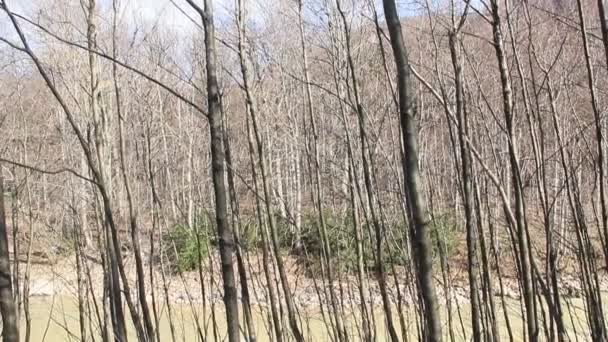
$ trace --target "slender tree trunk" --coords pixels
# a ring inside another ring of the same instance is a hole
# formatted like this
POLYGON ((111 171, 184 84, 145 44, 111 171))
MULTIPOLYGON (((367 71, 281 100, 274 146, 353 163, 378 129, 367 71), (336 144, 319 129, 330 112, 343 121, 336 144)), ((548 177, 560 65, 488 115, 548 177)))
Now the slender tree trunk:
POLYGON ((212 174, 215 199, 215 211, 217 229, 219 238, 224 294, 224 302, 226 313, 228 336, 229 342, 239 342, 239 327, 238 304, 235 275, 233 264, 234 244, 234 236, 228 220, 227 197, 227 191, 225 181, 225 153, 223 139, 223 131, 219 85, 217 74, 217 61, 215 39, 215 31, 212 0, 204 0, 204 9, 202 9, 191 0, 186 1, 197 11, 203 21, 206 65, 208 116, 211 141, 212 174))
POLYGON ((429 231, 430 218, 428 214, 418 167, 418 129, 416 120, 417 112, 416 96, 411 79, 407 51, 404 43, 400 20, 394 0, 383 0, 385 14, 397 70, 399 102, 399 108, 402 137, 405 151, 403 161, 403 168, 405 180, 406 196, 409 209, 409 219, 413 237, 412 246, 416 263, 419 286, 424 305, 425 338, 428 342, 438 342, 442 340, 441 324, 433 276, 432 257, 432 249, 429 231))
POLYGON ((604 52, 606 61, 606 66, 608 69, 608 23, 606 15, 605 2, 607 0, 597 0, 598 7, 598 11, 600 22, 600 26, 602 34, 602 40, 604 48, 604 52))
POLYGON ((497 0, 491 0, 493 39, 500 75, 502 91, 503 109, 507 130, 508 137, 509 159, 510 169, 515 202, 515 227, 516 231, 523 288, 523 294, 526 312, 526 322, 528 337, 531 342, 537 341, 539 333, 537 322, 534 279, 531 264, 531 253, 529 247, 527 224, 525 218, 525 212, 523 186, 519 169, 518 154, 514 129, 513 99, 506 57, 504 47, 502 30, 501 25, 501 17, 497 0))
POLYGON ((483 337, 481 322, 481 312, 479 298, 479 287, 478 283, 479 271, 477 248, 477 241, 478 237, 474 217, 474 207, 472 189, 472 174, 470 152, 466 147, 465 137, 468 135, 468 122, 465 114, 464 103, 462 71, 460 56, 460 41, 459 28, 455 28, 449 35, 449 40, 451 56, 454 70, 456 105, 456 116, 458 123, 458 135, 460 151, 461 165, 462 192, 464 209, 467 247, 467 254, 469 281, 469 288, 471 305, 472 333, 474 342, 480 342, 483 337))
MULTIPOLYGON (((100 106, 101 93, 99 91, 99 76, 97 62, 97 56, 92 51, 97 50, 97 22, 96 18, 97 12, 96 5, 96 0, 89 0, 87 11, 87 41, 89 69, 89 90, 90 94, 89 105, 90 114, 93 121, 94 129, 94 139, 97 155, 97 169, 99 173, 99 181, 105 189, 110 189, 111 170, 109 154, 111 153, 109 148, 107 138, 108 121, 100 106)), ((106 245, 108 249, 107 253, 110 264, 110 292, 109 292, 111 304, 110 308, 114 334, 114 338, 120 341, 127 341, 126 327, 122 305, 120 279, 116 255, 116 247, 111 238, 112 234, 110 224, 105 218, 102 218, 103 224, 107 241, 106 245)), ((109 198, 109 193, 104 196, 109 198)), ((105 200, 100 199, 100 202, 105 200)))
MULTIPOLYGON (((240 208, 237 196, 234 175, 235 173, 234 168, 235 166, 232 161, 229 139, 226 127, 224 127, 224 139, 227 168, 229 192, 232 216, 232 222, 234 229, 235 249, 237 260, 237 268, 239 276, 242 300, 243 312, 247 329, 247 334, 248 342, 257 342, 255 326, 253 321, 247 272, 245 261, 243 255, 244 246, 241 240, 242 236, 242 230, 240 208)), ((224 120, 224 125, 227 123, 224 120)))
MULTIPOLYGON (((121 95, 117 72, 117 65, 113 62, 112 74, 116 100, 116 110, 118 126, 118 138, 119 142, 118 147, 120 166, 122 176, 128 204, 129 224, 131 231, 131 239, 133 246, 133 252, 135 260, 137 295, 146 331, 145 340, 153 342, 155 338, 154 329, 152 318, 146 297, 145 276, 144 267, 142 257, 139 230, 139 226, 137 220, 137 213, 135 208, 130 184, 127 173, 127 167, 125 159, 125 147, 123 123, 124 117, 122 112, 121 95)), ((113 57, 116 58, 117 51, 116 36, 116 26, 117 14, 116 2, 113 0, 113 10, 114 10, 112 35, 113 57)))
POLYGON ((331 257, 332 257, 327 235, 327 227, 323 205, 323 185, 320 170, 321 167, 319 157, 319 136, 315 116, 315 112, 310 83, 310 77, 308 65, 308 59, 304 34, 303 18, 302 9, 303 5, 302 0, 298 0, 298 21, 301 51, 301 56, 303 64, 303 71, 305 80, 306 100, 313 141, 312 142, 313 165, 314 191, 312 202, 316 204, 316 209, 318 217, 318 225, 322 243, 322 262, 325 262, 325 267, 327 271, 327 277, 331 306, 336 323, 337 335, 338 341, 349 340, 343 326, 341 311, 338 304, 338 300, 334 288, 334 274, 331 257))
POLYGON ((270 236, 275 255, 278 270, 286 305, 289 324, 296 341, 301 342, 305 341, 297 321, 295 305, 293 301, 293 297, 282 258, 280 254, 280 249, 277 229, 271 204, 272 200, 271 191, 271 186, 268 177, 267 159, 264 154, 266 145, 262 141, 261 134, 257 117, 257 104, 251 88, 248 66, 248 61, 246 57, 244 48, 245 38, 242 3, 239 1, 238 5, 239 7, 239 55, 243 86, 245 92, 247 105, 251 119, 253 138, 254 136, 257 149, 258 159, 261 175, 263 195, 266 211, 267 220, 270 230, 270 236))
POLYGON ((2 167, 0 164, 0 312, 2 319, 2 332, 3 342, 19 342, 17 315, 15 301, 13 295, 13 287, 11 275, 8 236, 8 229, 6 221, 4 199, 4 181, 2 175, 2 167))
POLYGON ((248 147, 255 200, 257 221, 259 226, 262 231, 261 237, 262 241, 262 250, 263 268, 267 289, 270 306, 271 323, 274 328, 275 337, 277 342, 284 342, 283 328, 281 322, 281 317, 279 311, 281 304, 277 300, 278 298, 271 270, 273 267, 269 248, 270 240, 267 227, 264 218, 261 200, 258 195, 259 187, 254 155, 255 155, 254 144, 250 126, 251 126, 249 118, 247 118, 247 135, 248 147))
MULTIPOLYGON (((603 239, 605 263, 608 268, 608 213, 606 189, 604 141, 604 134, 602 124, 602 115, 598 102, 594 76, 594 72, 588 43, 585 13, 581 0, 577 0, 578 15, 587 73, 588 88, 590 93, 592 106, 595 122, 595 128, 597 152, 596 162, 599 179, 599 188, 600 202, 601 224, 603 239)), ((608 44, 608 32, 606 32, 606 26, 604 10, 603 4, 600 8, 601 22, 601 26, 604 44, 608 44)), ((605 45, 606 57, 608 62, 608 45, 605 45)), ((602 0, 597 1, 602 2, 602 0)))

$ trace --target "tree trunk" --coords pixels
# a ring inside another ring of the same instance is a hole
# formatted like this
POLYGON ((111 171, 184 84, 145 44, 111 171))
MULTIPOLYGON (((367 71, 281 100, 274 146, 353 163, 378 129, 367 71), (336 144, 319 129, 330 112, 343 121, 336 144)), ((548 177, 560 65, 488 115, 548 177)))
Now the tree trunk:
POLYGON ((479 270, 477 250, 477 241, 478 237, 476 227, 474 220, 474 209, 472 191, 472 176, 470 151, 466 147, 465 137, 468 135, 468 125, 467 118, 465 114, 463 93, 464 91, 459 47, 460 41, 459 28, 455 28, 449 35, 450 51, 454 70, 456 106, 456 115, 458 123, 458 134, 461 158, 462 193, 465 218, 469 283, 471 306, 471 312, 473 340, 477 342, 482 341, 481 311, 480 307, 478 277, 479 277, 479 270))
POLYGON ((528 337, 531 342, 537 341, 539 332, 537 322, 535 295, 534 278, 531 263, 531 257, 527 231, 528 229, 525 217, 524 197, 523 188, 519 167, 518 154, 514 129, 513 100, 512 92, 504 46, 501 25, 501 17, 499 11, 499 6, 496 0, 491 0, 493 39, 500 75, 502 92, 503 108, 508 137, 509 163, 515 202, 515 227, 517 236, 517 240, 523 289, 523 294, 526 312, 526 325, 528 329, 528 337))
POLYGON ((233 263, 234 241, 233 233, 228 221, 227 198, 227 191, 225 181, 225 154, 223 142, 223 132, 219 84, 217 76, 217 68, 215 39, 215 31, 212 0, 204 0, 204 9, 202 9, 191 0, 186 0, 200 15, 203 23, 205 48, 208 114, 211 143, 212 174, 215 200, 215 208, 216 222, 219 239, 221 261, 228 336, 229 342, 239 342, 239 327, 238 306, 236 284, 233 263))
POLYGON ((4 181, 1 173, 2 170, 0 166, 0 311, 2 318, 3 331, 2 329, 3 342, 19 342, 17 315, 16 308, 14 300, 10 266, 10 262, 8 238, 8 231, 5 214, 4 195, 4 181))
POLYGON ((417 111, 416 98, 410 76, 410 69, 406 47, 403 41, 403 36, 397 8, 394 0, 383 0, 384 9, 397 71, 398 82, 399 108, 402 136, 404 146, 403 169, 405 181, 406 196, 409 212, 408 218, 413 237, 412 244, 417 270, 419 289, 421 293, 424 305, 423 310, 425 325, 425 339, 430 342, 437 342, 442 340, 441 324, 436 293, 433 281, 432 258, 432 246, 428 227, 430 220, 427 210, 426 201, 422 192, 422 186, 418 166, 418 131, 416 119, 417 111))

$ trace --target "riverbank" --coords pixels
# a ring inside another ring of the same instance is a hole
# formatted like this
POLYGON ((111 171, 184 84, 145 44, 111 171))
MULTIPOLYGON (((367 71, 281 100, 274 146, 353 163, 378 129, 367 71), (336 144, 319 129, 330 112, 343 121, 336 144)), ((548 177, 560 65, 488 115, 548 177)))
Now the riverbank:
MULTIPOLYGON (((162 272, 160 265, 146 265, 146 291, 150 297, 153 292, 160 299, 174 304, 201 303, 218 303, 222 301, 221 277, 218 256, 212 253, 213 267, 206 264, 202 273, 202 281, 204 288, 201 287, 201 279, 197 271, 180 273, 162 272)), ((77 271, 74 256, 58 257, 51 262, 32 264, 30 272, 29 293, 31 297, 77 296, 78 290, 77 271)), ((284 260, 294 301, 301 309, 314 309, 324 302, 329 289, 327 282, 322 279, 311 278, 296 258, 285 255, 284 260)), ((248 258, 248 282, 250 294, 250 302, 254 305, 263 306, 267 304, 267 286, 263 272, 261 256, 252 253, 248 258)), ((464 271, 456 269, 449 286, 438 280, 436 285, 440 302, 445 305, 448 297, 453 305, 468 303, 468 287, 464 271)), ((415 303, 413 284, 408 276, 408 272, 402 268, 396 270, 397 278, 391 274, 387 276, 389 296, 394 304, 400 302, 407 305, 415 303)), ((343 275, 332 284, 335 291, 340 293, 343 305, 359 305, 360 299, 357 278, 353 275, 343 275)), ((87 263, 87 285, 97 297, 103 292, 103 273, 101 265, 92 258, 87 263)), ((495 278, 494 296, 517 300, 520 296, 516 278, 503 276, 500 283, 495 278)), ((570 274, 562 274, 560 281, 560 291, 565 298, 580 298, 583 291, 579 280, 570 274)), ((368 304, 373 306, 381 302, 380 291, 376 280, 369 278, 367 285, 368 304)), ((132 256, 127 256, 124 260, 132 292, 135 287, 135 270, 132 256)), ((598 275, 602 291, 608 292, 608 274, 602 272, 598 275)), ((20 264, 20 273, 25 272, 25 264, 20 264)))

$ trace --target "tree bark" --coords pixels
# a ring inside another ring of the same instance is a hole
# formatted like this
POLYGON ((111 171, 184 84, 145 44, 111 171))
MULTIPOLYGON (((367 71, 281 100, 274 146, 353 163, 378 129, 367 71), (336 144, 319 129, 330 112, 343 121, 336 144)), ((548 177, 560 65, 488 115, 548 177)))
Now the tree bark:
POLYGON ((528 238, 528 229, 525 217, 525 209, 523 187, 519 167, 518 153, 514 128, 513 98, 506 55, 505 54, 499 7, 497 0, 491 0, 493 40, 500 75, 504 115, 508 137, 509 163, 515 203, 515 224, 522 277, 523 294, 526 312, 526 322, 528 338, 533 342, 538 340, 539 331, 537 321, 535 297, 534 274, 531 265, 531 256, 528 238))
MULTIPOLYGON (((597 158, 596 156, 597 171, 599 178, 599 189, 600 201, 601 225, 603 237, 605 263, 608 268, 608 211, 605 178, 605 172, 604 137, 602 125, 602 115, 599 106, 595 83, 593 66, 591 58, 586 25, 585 12, 581 0, 577 0, 577 5, 579 22, 587 72, 587 76, 588 86, 590 94, 595 123, 595 129, 597 149, 597 158)), ((607 62, 608 60, 608 32, 606 32, 606 27, 604 5, 600 6, 601 23, 601 27, 607 62)))
POLYGON ((225 152, 223 142, 223 131, 219 85, 217 74, 217 66, 215 40, 215 31, 212 0, 204 0, 204 10, 191 0, 187 0, 188 4, 200 15, 203 23, 205 48, 208 113, 211 142, 212 175, 215 199, 215 210, 216 222, 219 239, 220 257, 221 259, 225 307, 229 342, 239 342, 239 327, 238 306, 235 274, 233 265, 234 243, 234 236, 228 220, 227 197, 227 191, 225 181, 225 152))
POLYGON ((16 307, 13 295, 13 289, 10 266, 10 262, 8 238, 8 230, 6 222, 4 199, 4 181, 0 170, 0 312, 2 319, 3 331, 2 329, 3 342, 18 342, 19 340, 17 316, 16 307))
POLYGON ((454 68, 456 107, 456 116, 458 123, 458 137, 460 150, 461 164, 462 192, 465 220, 469 285, 471 305, 471 312, 473 340, 476 342, 481 342, 483 335, 482 330, 478 280, 479 274, 479 270, 477 250, 477 242, 478 236, 474 219, 474 208, 472 192, 472 178, 471 159, 470 152, 466 146, 465 138, 468 134, 468 123, 464 107, 462 69, 460 57, 460 39, 459 28, 456 28, 449 33, 449 40, 452 63, 454 68))
POLYGON ((403 169, 405 181, 406 199, 409 209, 408 219, 413 238, 412 247, 417 269, 418 283, 424 306, 423 310, 425 326, 425 340, 431 342, 438 342, 442 340, 441 323, 433 277, 432 256, 432 249, 429 231, 430 218, 427 211, 426 200, 423 194, 418 165, 418 129, 416 119, 417 112, 416 97, 412 84, 407 51, 404 43, 401 25, 396 5, 394 0, 383 0, 384 9, 397 71, 400 122, 404 148, 403 169))

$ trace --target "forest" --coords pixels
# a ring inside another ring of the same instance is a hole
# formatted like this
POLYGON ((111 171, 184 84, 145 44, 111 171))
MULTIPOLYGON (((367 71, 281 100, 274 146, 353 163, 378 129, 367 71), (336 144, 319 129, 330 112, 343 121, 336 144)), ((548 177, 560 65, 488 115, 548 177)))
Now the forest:
POLYGON ((189 341, 268 342, 529 341, 608 341, 608 141, 608 21, 602 0, 0 0, 0 308, 3 342, 32 341, 170 342, 189 341))

